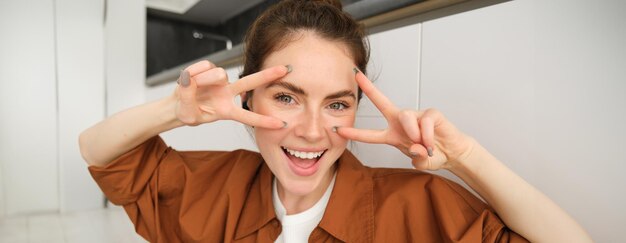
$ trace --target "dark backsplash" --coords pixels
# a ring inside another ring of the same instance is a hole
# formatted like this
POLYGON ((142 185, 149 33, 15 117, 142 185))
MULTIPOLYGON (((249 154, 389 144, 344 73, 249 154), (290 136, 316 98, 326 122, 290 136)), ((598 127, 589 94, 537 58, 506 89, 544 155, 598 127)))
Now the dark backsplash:
POLYGON ((269 0, 263 2, 256 6, 223 23, 216 26, 211 26, 185 22, 166 18, 159 15, 153 14, 149 11, 147 15, 146 76, 150 76, 157 73, 221 50, 226 49, 226 44, 222 41, 207 39, 197 39, 193 37, 193 31, 196 30, 207 33, 228 37, 232 42, 233 46, 241 43, 246 32, 253 21, 267 8, 279 0, 269 0))
MULTIPOLYGON (((212 26, 186 22, 165 17, 157 11, 148 9, 147 14, 147 44, 146 77, 213 53, 227 48, 225 42, 208 38, 202 39, 193 38, 193 30, 229 38, 234 46, 241 43, 246 32, 253 21, 266 9, 281 0, 265 0, 259 4, 222 23, 212 26)), ((353 15, 358 20, 425 0, 400 0, 386 1, 364 0, 342 0, 345 11, 353 15)))

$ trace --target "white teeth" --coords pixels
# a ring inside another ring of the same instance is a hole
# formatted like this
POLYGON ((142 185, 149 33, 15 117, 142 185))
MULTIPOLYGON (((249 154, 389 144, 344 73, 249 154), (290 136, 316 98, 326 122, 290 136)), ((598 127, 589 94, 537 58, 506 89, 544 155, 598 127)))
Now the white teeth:
POLYGON ((323 154, 324 151, 316 152, 305 152, 297 151, 289 149, 283 147, 284 149, 292 155, 299 158, 306 159, 311 159, 319 157, 323 154))

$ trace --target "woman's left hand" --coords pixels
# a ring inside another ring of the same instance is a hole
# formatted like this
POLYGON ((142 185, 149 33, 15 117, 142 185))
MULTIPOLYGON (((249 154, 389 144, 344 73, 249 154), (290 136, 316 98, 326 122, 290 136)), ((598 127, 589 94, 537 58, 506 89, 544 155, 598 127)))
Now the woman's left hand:
POLYGON ((359 72, 356 75, 356 81, 363 92, 381 112, 387 121, 388 127, 383 130, 376 130, 360 129, 349 127, 339 127, 337 131, 339 135, 345 138, 366 143, 387 144, 394 146, 412 159, 412 163, 417 169, 426 170, 450 169, 453 164, 459 161, 470 152, 475 140, 461 132, 451 123, 446 119, 442 113, 435 109, 427 109, 422 111, 398 109, 387 97, 383 95, 363 73, 359 72), (432 156, 429 156, 429 149, 432 156))

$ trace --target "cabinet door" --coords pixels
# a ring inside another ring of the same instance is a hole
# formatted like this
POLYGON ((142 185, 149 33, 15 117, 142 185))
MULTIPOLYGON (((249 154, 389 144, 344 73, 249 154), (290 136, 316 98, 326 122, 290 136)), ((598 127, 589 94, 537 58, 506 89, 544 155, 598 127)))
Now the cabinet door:
POLYGON ((103 207, 103 195, 87 171, 86 164, 80 154, 77 141, 80 132, 103 119, 105 114, 105 96, 104 19, 104 0, 55 0, 57 67, 58 79, 58 128, 59 178, 60 208, 62 212, 103 207))
POLYGON ((40 1, 0 1, 0 92, 0 165, 1 169, 0 186, 4 196, 0 203, 4 207, 3 211, 8 215, 38 211, 58 211, 59 201, 58 187, 57 118, 57 87, 55 67, 54 0, 42 0, 40 1))

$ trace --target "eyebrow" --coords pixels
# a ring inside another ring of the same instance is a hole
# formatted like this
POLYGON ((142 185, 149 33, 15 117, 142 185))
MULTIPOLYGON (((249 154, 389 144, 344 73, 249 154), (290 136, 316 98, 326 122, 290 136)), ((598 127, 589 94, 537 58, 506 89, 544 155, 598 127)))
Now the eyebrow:
MULTIPOLYGON (((268 89, 275 86, 279 86, 283 88, 287 89, 294 93, 305 96, 309 95, 303 90, 303 89, 291 83, 284 81, 280 80, 280 81, 273 82, 269 84, 266 88, 268 89)), ((356 95, 350 90, 343 90, 327 95, 325 98, 325 100, 335 99, 345 97, 349 97, 355 100, 356 100, 356 95)))

